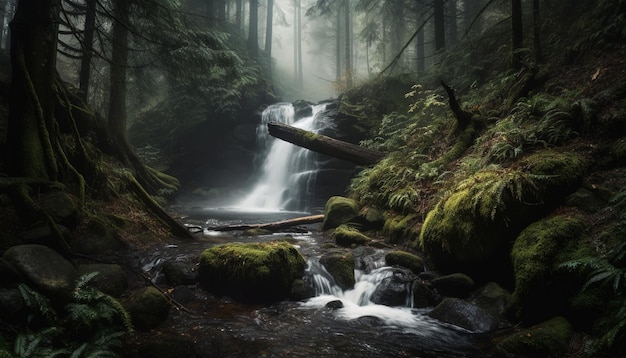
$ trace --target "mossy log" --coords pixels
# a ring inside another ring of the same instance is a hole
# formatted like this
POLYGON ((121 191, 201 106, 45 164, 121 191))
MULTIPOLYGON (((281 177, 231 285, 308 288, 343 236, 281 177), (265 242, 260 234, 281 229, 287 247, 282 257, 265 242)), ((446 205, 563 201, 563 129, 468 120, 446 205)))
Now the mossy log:
POLYGON ((361 146, 339 140, 326 136, 310 132, 287 125, 275 122, 269 122, 268 125, 269 134, 275 137, 286 141, 301 147, 360 165, 371 165, 375 164, 385 157, 385 153, 373 149, 361 147, 361 146))
POLYGON ((299 225, 303 225, 317 223, 324 221, 324 214, 315 215, 295 218, 275 222, 258 224, 243 224, 223 226, 211 228, 208 228, 213 231, 235 231, 239 230, 260 229, 266 230, 274 232, 283 229, 299 225))

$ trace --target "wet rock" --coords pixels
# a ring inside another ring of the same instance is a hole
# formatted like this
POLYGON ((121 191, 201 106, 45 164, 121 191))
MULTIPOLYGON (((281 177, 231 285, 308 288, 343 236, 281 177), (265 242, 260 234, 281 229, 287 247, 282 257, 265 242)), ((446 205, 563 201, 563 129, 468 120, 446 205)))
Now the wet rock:
POLYGON ((334 300, 329 302, 324 306, 327 308, 334 310, 343 308, 344 306, 343 302, 340 300, 334 300))
POLYGON ((352 250, 352 252, 355 257, 355 269, 365 271, 363 272, 368 273, 373 270, 382 266, 384 253, 370 246, 360 246, 352 250))
POLYGON ((333 232, 332 237, 339 246, 346 247, 357 247, 363 245, 365 245, 371 241, 371 238, 363 234, 355 228, 350 227, 346 225, 341 225, 333 232))
POLYGON ((425 282, 418 278, 413 284, 413 308, 420 308, 433 307, 441 301, 440 296, 436 295, 429 287, 425 282))
POLYGON ((183 285, 181 286, 176 286, 173 290, 171 294, 173 299, 178 302, 182 304, 185 304, 190 302, 194 300, 195 296, 194 291, 187 286, 183 285))
POLYGON ((394 270, 392 275, 383 279, 372 294, 370 299, 373 303, 389 306, 407 306, 412 288, 413 283, 417 278, 409 269, 397 269, 394 270))
POLYGON ((94 287, 101 291, 114 297, 120 297, 124 291, 128 288, 128 283, 126 275, 120 266, 115 264, 86 264, 78 266, 78 271, 81 276, 93 272, 99 272, 90 282, 94 287))
POLYGON ((292 284, 291 293, 290 298, 297 300, 304 300, 313 297, 315 294, 315 290, 313 286, 312 279, 311 275, 306 274, 302 279, 298 279, 294 280, 292 284))
POLYGON ((71 263, 55 251, 45 246, 32 244, 30 245, 20 245, 9 248, 4 254, 3 258, 15 267, 15 268, 25 280, 27 284, 43 293, 59 298, 69 298, 73 290, 75 281, 78 277, 78 272, 71 263))
POLYGON ((359 216, 364 224, 368 229, 378 229, 382 228, 385 222, 385 219, 383 211, 370 207, 364 207, 359 211, 359 216))
POLYGON ((101 254, 111 250, 116 250, 121 248, 122 244, 115 236, 108 225, 102 220, 96 217, 92 217, 88 221, 83 229, 71 243, 72 249, 76 252, 89 255, 97 254, 101 254))
POLYGON ((10 287, 23 281, 23 279, 21 275, 15 267, 9 262, 2 257, 0 257, 0 277, 2 278, 0 286, 5 287, 10 287))
POLYGON ((126 305, 134 327, 141 331, 146 331, 156 327, 167 319, 170 307, 169 301, 160 291, 155 288, 150 286, 141 289, 135 292, 130 296, 126 305))
POLYGON ((374 316, 362 316, 350 321, 352 322, 362 326, 375 327, 379 327, 384 326, 385 323, 384 320, 378 317, 374 316))
POLYGON ((305 260, 293 245, 283 241, 273 241, 258 243, 234 243, 215 246, 206 250, 200 255, 198 272, 201 285, 206 289, 216 294, 230 296, 240 301, 251 302, 271 302, 280 300, 290 297, 294 281, 302 279, 306 265, 305 260))
POLYGON ((323 230, 327 230, 335 228, 350 221, 358 216, 358 205, 355 200, 339 196, 333 196, 326 202, 325 209, 325 215, 322 227, 323 230))
POLYGON ((385 260, 387 265, 394 266, 399 266, 404 267, 411 270, 413 273, 418 274, 424 271, 423 259, 416 255, 403 251, 389 251, 385 256, 385 260))
POLYGON ((431 317, 450 324, 455 325, 476 333, 485 333, 493 330, 498 327, 498 322, 491 317, 487 312, 475 305, 457 298, 446 298, 427 315, 431 317))
POLYGON ((445 296, 461 298, 467 298, 474 287, 475 283, 468 275, 461 273, 455 273, 449 275, 441 276, 436 278, 431 281, 432 286, 441 294, 445 296))
POLYGON ((507 308, 511 298, 511 293, 494 282, 491 282, 472 293, 468 301, 480 307, 489 313, 493 318, 504 319, 507 308))
POLYGON ((297 100, 292 103, 292 104, 294 108, 294 120, 297 120, 306 117, 310 117, 312 114, 312 107, 313 103, 303 100, 297 100))
POLYGON ((527 357, 564 357, 568 351, 573 332, 572 328, 569 322, 562 317, 556 317, 549 320, 520 331, 513 334, 503 339, 497 346, 500 349, 511 354, 527 357))
POLYGON ((161 272, 164 276, 166 281, 169 286, 190 285, 197 283, 197 273, 194 269, 195 267, 178 261, 168 260, 163 263, 162 267, 161 272))
POLYGON ((333 278, 338 286, 345 290, 354 288, 355 278, 354 274, 355 262, 354 257, 351 252, 342 250, 337 250, 326 253, 322 256, 319 261, 333 278))

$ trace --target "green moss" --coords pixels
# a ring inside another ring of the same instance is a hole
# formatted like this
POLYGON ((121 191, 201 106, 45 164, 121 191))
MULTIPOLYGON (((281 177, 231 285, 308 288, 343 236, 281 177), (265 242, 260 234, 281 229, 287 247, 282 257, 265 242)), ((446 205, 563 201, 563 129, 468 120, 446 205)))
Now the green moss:
POLYGON ((528 168, 529 173, 542 177, 537 183, 542 192, 545 201, 552 200, 558 200, 563 196, 568 194, 577 187, 588 170, 590 165, 589 160, 580 154, 572 152, 559 152, 556 150, 545 150, 532 154, 523 160, 523 165, 528 168))
POLYGON ((358 230, 347 225, 341 225, 333 232, 332 237, 338 245, 345 247, 349 247, 365 245, 371 241, 371 238, 363 234, 358 230))
POLYGON ((558 259, 561 252, 571 242, 575 242, 580 237, 585 225, 579 218, 562 215, 535 222, 522 231, 515 241, 511 253, 515 278, 515 289, 512 297, 511 308, 517 319, 535 320, 555 309, 555 306, 562 305, 564 300, 563 293, 558 291, 553 278, 553 272, 558 264, 563 261, 558 259))
POLYGON ((385 261, 387 265, 394 266, 399 266, 404 267, 409 269, 416 274, 420 273, 424 271, 424 266, 423 259, 416 255, 403 251, 389 251, 385 256, 385 261))
POLYGON ((351 252, 342 250, 335 250, 337 251, 332 251, 324 255, 320 258, 320 263, 322 264, 335 280, 337 284, 344 290, 351 289, 354 287, 355 281, 354 271, 355 267, 354 257, 351 252))
POLYGON ((291 244, 283 241, 274 241, 262 243, 235 243, 215 246, 204 251, 201 255, 199 261, 199 276, 201 284, 209 290, 218 294, 231 295, 238 299, 246 301, 270 301, 289 297, 293 281, 302 277, 306 264, 304 258, 291 244))
POLYGON ((562 317, 556 317, 547 321, 515 333, 507 337, 498 344, 498 348, 512 354, 527 357, 563 357, 568 351, 571 338, 573 333, 572 328, 568 321, 562 317))
POLYGON ((325 214, 324 221, 322 226, 323 230, 327 230, 338 227, 340 225, 348 222, 358 216, 358 212, 359 210, 358 205, 355 200, 339 196, 334 196, 329 199, 325 205, 325 214))
POLYGON ((467 269, 472 266, 489 265, 495 258, 504 256, 512 239, 515 228, 521 226, 535 214, 539 200, 534 177, 520 171, 499 169, 501 170, 485 170, 477 173, 462 182, 446 197, 441 200, 427 215, 420 234, 419 245, 433 260, 440 269, 452 271, 467 269))
POLYGON ((412 228, 415 219, 415 215, 408 215, 404 216, 395 216, 387 218, 385 221, 382 232, 385 237, 387 242, 392 244, 399 243, 407 239, 412 239, 411 235, 413 235, 412 228))

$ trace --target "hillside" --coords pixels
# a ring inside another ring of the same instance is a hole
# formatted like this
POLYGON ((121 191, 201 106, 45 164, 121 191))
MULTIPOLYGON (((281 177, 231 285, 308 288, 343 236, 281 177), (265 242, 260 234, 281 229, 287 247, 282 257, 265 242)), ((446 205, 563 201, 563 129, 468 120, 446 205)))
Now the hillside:
POLYGON ((388 242, 424 255, 435 269, 445 273, 464 272, 478 282, 496 281, 513 293, 507 313, 511 319, 527 326, 544 322, 555 316, 564 316, 588 347, 623 350, 625 308, 626 198, 626 56, 624 14, 626 10, 624 2, 604 1, 592 4, 553 3, 542 11, 540 58, 528 36, 523 53, 524 65, 520 71, 511 71, 507 20, 485 30, 480 37, 465 40, 455 48, 439 55, 436 66, 418 78, 405 74, 376 79, 343 94, 340 112, 371 134, 362 144, 388 153, 388 157, 373 167, 364 169, 352 182, 349 195, 362 205, 362 212, 383 211, 385 225, 374 233, 388 242), (469 123, 457 121, 439 80, 451 86, 469 123))

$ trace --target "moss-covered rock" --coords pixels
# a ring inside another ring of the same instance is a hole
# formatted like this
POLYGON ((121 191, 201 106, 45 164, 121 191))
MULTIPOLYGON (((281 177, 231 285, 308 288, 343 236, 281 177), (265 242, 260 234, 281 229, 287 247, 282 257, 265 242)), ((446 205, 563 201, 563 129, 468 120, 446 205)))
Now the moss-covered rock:
POLYGON ((339 196, 332 196, 327 202, 325 206, 325 214, 324 221, 322 226, 323 230, 327 230, 335 228, 350 221, 358 216, 359 208, 357 202, 351 199, 339 196))
POLYGON ((580 237, 585 225, 579 218, 564 215, 560 215, 535 222, 522 231, 514 243, 511 253, 515 278, 515 289, 512 297, 511 308, 516 318, 531 322, 543 319, 560 306, 564 306, 565 302, 564 291, 560 290, 552 274, 556 266, 560 263, 558 257, 563 249, 580 237))
POLYGON ((385 261, 387 265, 394 266, 399 266, 404 267, 410 269, 413 273, 418 274, 424 271, 424 263, 422 258, 416 255, 403 251, 389 251, 385 256, 385 261))
POLYGON ((337 250, 324 254, 319 261, 331 275, 335 281, 343 290, 352 289, 355 283, 355 278, 354 274, 355 266, 355 259, 351 252, 344 250, 337 250))
POLYGON ((73 250, 79 253, 91 255, 104 253, 110 250, 116 250, 122 248, 122 244, 116 237, 108 224, 98 217, 92 217, 83 225, 81 227, 77 234, 75 239, 70 243, 73 250))
POLYGON ((547 321, 522 330, 507 337, 498 344, 498 348, 503 350, 511 354, 527 357, 563 357, 568 350, 571 338, 573 333, 572 328, 568 321, 562 317, 556 317, 547 321))
POLYGON ((501 319, 505 318, 506 311, 509 305, 511 297, 511 293, 495 282, 489 282, 472 293, 468 301, 480 307, 488 312, 492 317, 501 319))
POLYGON ((545 150, 533 154, 522 160, 521 165, 505 169, 485 169, 462 181, 427 214, 420 233, 419 245, 432 260, 438 269, 449 272, 470 270, 486 275, 498 274, 502 270, 492 270, 498 265, 506 267, 503 258, 507 257, 510 244, 521 229, 544 214, 578 186, 587 170, 589 163, 585 157, 573 152, 559 152, 551 150, 545 150))
POLYGON ((475 284, 471 277, 462 273, 455 273, 434 278, 431 282, 432 286, 437 289, 439 293, 445 296, 464 298, 468 297, 475 284))
POLYGON ((261 243, 234 243, 216 246, 206 250, 200 255, 198 271, 200 283, 208 290, 219 295, 228 295, 245 302, 269 302, 289 298, 294 280, 301 279, 306 267, 306 262, 300 253, 289 243, 282 241, 273 241, 261 243))
POLYGON ((358 230, 354 228, 347 225, 341 225, 336 228, 332 235, 332 237, 335 241, 337 245, 345 247, 354 247, 358 246, 365 245, 372 240, 372 239, 362 233, 358 230))
POLYGON ((385 237, 385 241, 388 243, 393 244, 405 241, 407 239, 412 239, 411 235, 413 234, 412 230, 412 226, 415 220, 415 215, 406 215, 404 216, 395 216, 389 217, 385 220, 382 232, 385 237))
POLYGON ((152 286, 141 289, 133 293, 128 299, 126 306, 134 327, 139 330, 145 331, 156 327, 167 319, 170 307, 169 301, 162 293, 152 286))

